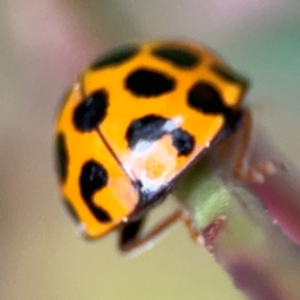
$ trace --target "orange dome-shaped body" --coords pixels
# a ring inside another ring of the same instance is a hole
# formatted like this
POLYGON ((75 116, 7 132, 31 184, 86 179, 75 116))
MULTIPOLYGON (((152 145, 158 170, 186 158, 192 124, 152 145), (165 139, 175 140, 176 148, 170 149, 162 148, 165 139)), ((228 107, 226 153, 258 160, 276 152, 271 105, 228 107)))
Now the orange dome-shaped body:
POLYGON ((240 104, 247 87, 247 81, 233 70, 211 51, 195 43, 187 41, 159 41, 120 48, 102 57, 83 72, 66 97, 57 121, 56 132, 57 162, 60 184, 64 200, 79 221, 81 230, 88 237, 95 238, 101 236, 163 198, 176 177, 223 133, 233 127, 240 115, 240 104))

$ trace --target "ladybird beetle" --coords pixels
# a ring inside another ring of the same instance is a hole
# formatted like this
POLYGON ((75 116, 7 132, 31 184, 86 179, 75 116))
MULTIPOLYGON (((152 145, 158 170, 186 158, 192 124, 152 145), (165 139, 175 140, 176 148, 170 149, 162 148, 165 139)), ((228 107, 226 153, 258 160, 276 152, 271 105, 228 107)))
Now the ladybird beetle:
POLYGON ((98 238, 117 228, 121 229, 120 247, 123 251, 132 250, 135 246, 139 246, 162 231, 177 219, 182 217, 181 213, 176 212, 144 238, 138 238, 142 220, 150 208, 164 200, 174 184, 175 180, 217 140, 232 132, 243 113, 241 104, 249 82, 208 49, 192 41, 156 41, 137 45, 129 45, 113 51, 97 59, 82 73, 65 98, 56 123, 56 157, 59 182, 64 202, 78 223, 84 236, 91 239, 98 238))

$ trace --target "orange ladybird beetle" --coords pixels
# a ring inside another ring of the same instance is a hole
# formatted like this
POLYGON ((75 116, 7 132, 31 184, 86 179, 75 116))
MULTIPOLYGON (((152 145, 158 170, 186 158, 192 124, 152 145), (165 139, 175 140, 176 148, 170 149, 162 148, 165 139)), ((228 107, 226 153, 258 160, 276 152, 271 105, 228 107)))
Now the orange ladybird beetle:
POLYGON ((121 228, 120 247, 121 251, 130 251, 139 247, 160 233, 176 220, 184 218, 180 211, 172 214, 163 222, 144 237, 139 236, 141 224, 148 210, 165 199, 176 179, 193 161, 198 160, 206 149, 212 147, 213 143, 233 131, 240 121, 244 111, 240 105, 248 86, 248 81, 237 73, 207 48, 190 41, 156 41, 142 44, 122 47, 101 57, 89 66, 79 77, 66 96, 56 123, 56 157, 59 182, 64 202, 78 223, 81 231, 85 237, 93 239, 98 238, 117 228, 121 228))

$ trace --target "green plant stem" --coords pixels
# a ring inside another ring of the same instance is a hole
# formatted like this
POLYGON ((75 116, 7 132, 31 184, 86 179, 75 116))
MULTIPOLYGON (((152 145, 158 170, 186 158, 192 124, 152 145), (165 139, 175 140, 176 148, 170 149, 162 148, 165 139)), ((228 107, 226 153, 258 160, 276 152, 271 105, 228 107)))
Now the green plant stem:
POLYGON ((202 233, 202 240, 204 245, 231 276, 236 286, 241 289, 252 299, 286 299, 300 299, 300 286, 299 282, 300 274, 300 255, 299 248, 286 236, 282 232, 263 208, 261 202, 244 186, 237 181, 227 181, 209 170, 205 164, 196 167, 181 181, 176 193, 190 213, 196 229, 202 233))

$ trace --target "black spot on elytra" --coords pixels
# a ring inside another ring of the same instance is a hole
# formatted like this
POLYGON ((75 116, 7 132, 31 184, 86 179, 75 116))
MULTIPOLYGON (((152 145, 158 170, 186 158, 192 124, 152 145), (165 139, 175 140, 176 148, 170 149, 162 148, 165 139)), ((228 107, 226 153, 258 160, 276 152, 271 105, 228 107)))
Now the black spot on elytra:
POLYGON ((106 186, 108 181, 108 175, 106 169, 99 163, 93 160, 89 160, 83 165, 79 181, 81 194, 87 205, 97 219, 101 222, 107 222, 111 221, 111 217, 107 211, 100 207, 96 205, 93 201, 93 194, 100 190, 106 186))
POLYGON ((68 199, 64 198, 63 201, 64 206, 68 213, 72 218, 75 223, 80 223, 80 219, 72 204, 70 203, 68 199))
POLYGON ((157 96, 170 92, 175 88, 175 80, 171 77, 161 72, 148 69, 142 68, 131 72, 126 79, 125 83, 125 87, 134 94, 138 96, 150 97, 157 96))
POLYGON ((167 119, 156 115, 148 115, 133 121, 128 128, 125 136, 128 143, 130 149, 133 149, 139 141, 155 141, 161 138, 166 132, 162 129, 167 119))
POLYGON ((137 143, 141 141, 154 142, 161 138, 166 134, 171 134, 173 145, 176 149, 178 151, 178 155, 188 155, 193 150, 195 142, 193 137, 187 132, 179 128, 176 128, 172 130, 165 128, 164 125, 170 120, 166 118, 156 115, 148 115, 133 121, 129 126, 125 136, 128 143, 130 149, 133 150, 137 143))
POLYGON ((66 142, 65 137, 62 133, 59 133, 56 138, 55 145, 56 163, 56 167, 60 183, 64 183, 66 181, 67 177, 68 166, 69 160, 66 142))
POLYGON ((194 148, 195 142, 195 140, 193 136, 186 131, 183 130, 179 128, 172 132, 172 136, 173 146, 177 149, 179 157, 181 155, 187 156, 185 155, 187 155, 191 153, 194 148))
POLYGON ((106 67, 115 66, 119 65, 131 59, 138 53, 139 49, 136 45, 133 45, 125 47, 118 49, 117 49, 105 55, 94 61, 90 67, 91 69, 96 70, 106 67))
POLYGON ((73 122, 75 126, 79 131, 86 132, 94 129, 102 122, 106 115, 108 104, 108 93, 103 89, 95 92, 91 95, 83 102, 78 105, 75 110, 73 116, 73 122))
POLYGON ((210 114, 216 114, 220 113, 226 115, 230 113, 230 109, 226 107, 223 103, 222 97, 218 90, 214 86, 207 82, 199 81, 192 86, 189 91, 187 101, 190 107, 199 111, 210 114))
POLYGON ((211 70, 219 77, 228 82, 240 85, 244 88, 246 89, 248 87, 249 83, 248 79, 247 79, 231 69, 229 67, 223 66, 219 64, 215 64, 211 66, 211 70))
POLYGON ((152 53, 156 56, 172 63, 179 67, 188 67, 188 68, 196 66, 200 61, 200 57, 195 56, 195 55, 188 50, 184 50, 180 48, 176 48, 176 46, 168 45, 164 45, 164 46, 154 49, 152 53))

